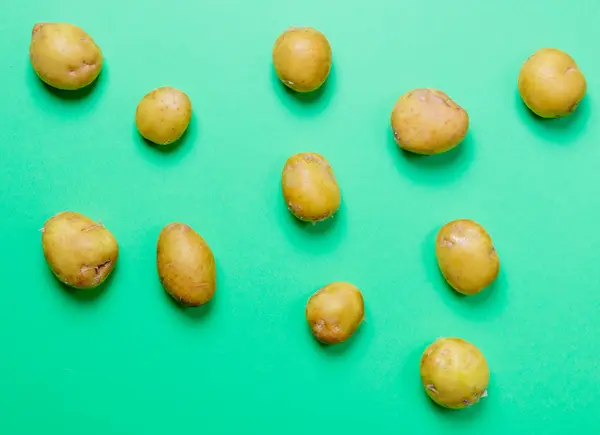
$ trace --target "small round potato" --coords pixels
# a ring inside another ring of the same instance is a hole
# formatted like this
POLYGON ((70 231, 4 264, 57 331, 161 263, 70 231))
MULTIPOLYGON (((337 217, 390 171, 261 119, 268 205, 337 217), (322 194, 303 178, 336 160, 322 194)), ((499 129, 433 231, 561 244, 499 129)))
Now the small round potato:
POLYGON ((466 295, 475 295, 492 283, 496 278, 499 272, 500 266, 499 258, 489 235, 481 225, 471 220, 460 219, 450 222, 443 226, 438 233, 436 243, 436 254, 439 267, 448 284, 457 291, 466 295))
POLYGON ((410 91, 399 98, 394 106, 391 117, 391 125, 395 140, 400 148, 418 154, 430 155, 445 152, 457 146, 466 136, 469 125, 469 118, 467 112, 442 91, 428 88, 421 88, 410 91))
POLYGON ((341 203, 341 194, 332 168, 328 161, 319 154, 311 152, 297 153, 287 160, 282 173, 282 185, 283 197, 290 211, 300 220, 310 222, 316 222, 324 220, 332 216, 338 209, 341 203))
POLYGON ((96 79, 102 69, 103 59, 102 52, 91 37, 83 30, 75 25, 64 23, 38 23, 33 28, 29 51, 31 63, 37 75, 47 84, 55 88, 63 90, 76 90, 86 87, 96 79))
POLYGON ((350 338, 360 325, 364 317, 364 302, 363 297, 359 289, 350 283, 342 282, 334 282, 320 289, 308 301, 306 308, 306 319, 315 338, 320 342, 326 344, 334 344, 341 343, 350 338))
POLYGON ((46 221, 42 230, 42 245, 44 256, 51 269, 57 278, 65 284, 76 289, 87 289, 99 286, 110 275, 116 264, 118 257, 118 244, 112 233, 101 224, 81 214, 73 212, 61 212, 46 221))
POLYGON ((329 74, 332 62, 332 53, 330 45, 326 37, 316 29, 309 27, 292 27, 281 34, 275 42, 272 55, 274 68, 280 80, 291 89, 298 92, 311 92, 322 86, 329 74))
POLYGON ((185 306, 199 306, 205 304, 211 300, 216 290, 216 266, 214 257, 210 248, 203 238, 189 226, 182 223, 171 223, 163 228, 159 236, 157 247, 157 267, 159 278, 164 288, 176 301, 185 306))
POLYGON ((154 90, 145 95, 138 105, 136 113, 136 125, 139 132, 144 138, 158 145, 168 145, 173 143, 179 139, 187 129, 191 119, 192 113, 192 105, 188 96, 178 89, 171 87, 161 87, 154 90))
POLYGON ((586 92, 586 80, 576 63, 566 52, 553 48, 544 48, 537 51, 526 60, 521 69, 518 79, 518 87, 521 97, 528 108, 542 118, 557 118, 566 116, 575 111, 586 92))
POLYGON ((420 374, 423 385, 428 396, 436 403, 444 407, 455 409, 466 408, 478 402, 482 397, 486 397, 490 374, 485 357, 477 347, 467 341, 457 338, 439 338, 424 351, 420 363, 420 374))

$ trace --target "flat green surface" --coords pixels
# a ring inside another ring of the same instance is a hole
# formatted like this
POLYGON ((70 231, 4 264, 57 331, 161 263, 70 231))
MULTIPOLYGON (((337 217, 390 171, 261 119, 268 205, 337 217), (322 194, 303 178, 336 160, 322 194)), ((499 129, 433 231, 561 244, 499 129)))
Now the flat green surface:
POLYGON ((598 392, 600 344, 599 192, 600 126, 598 122, 600 2, 588 0, 565 2, 541 0, 451 1, 372 0, 352 7, 349 2, 241 0, 165 1, 106 0, 98 2, 32 0, 6 3, 0 18, 2 63, 0 207, 2 292, 0 307, 0 433, 8 435, 201 434, 563 434, 569 429, 591 434, 600 431, 598 392), (96 293, 69 294, 56 282, 43 260, 40 231, 45 219, 62 210, 77 211, 104 222, 120 242, 120 259, 113 277, 96 293), (71 21, 88 31, 103 49, 106 64, 98 84, 83 98, 67 99, 43 86, 29 67, 28 49, 31 27, 38 21, 71 21), (455 151, 439 157, 412 157, 397 151, 389 130, 389 114, 396 99, 410 88, 431 86, 444 90, 471 114, 469 138, 455 151), (211 244, 218 263, 218 294, 206 310, 181 310, 163 293, 155 269, 155 244, 161 227, 174 220, 191 224, 211 244), (487 357, 492 371, 489 397, 470 410, 449 412, 432 405, 421 390, 418 363, 425 346, 439 336, 459 336, 477 344, 487 357), (493 288, 474 298, 459 297, 444 284, 435 264, 433 239, 443 223, 462 216, 480 221, 492 235, 502 261, 502 274, 493 288), (571 53, 588 79, 588 95, 573 117, 545 123, 531 116, 518 99, 515 82, 521 64, 534 50, 548 45, 571 53), (280 194, 280 173, 287 156, 300 151, 319 151, 332 163, 343 193, 343 209, 328 227, 301 225, 288 214, 280 194), (271 47, 278 34, 290 25, 311 25, 325 32, 332 45, 335 65, 324 92, 313 100, 298 99, 279 84, 271 69, 271 47), (304 301, 319 287, 335 280, 352 281, 364 291, 368 321, 347 345, 325 349, 314 342, 304 321, 304 301), (178 149, 166 154, 150 147, 137 136, 133 121, 136 104, 147 91, 166 84, 187 91, 195 107, 191 129, 178 149))

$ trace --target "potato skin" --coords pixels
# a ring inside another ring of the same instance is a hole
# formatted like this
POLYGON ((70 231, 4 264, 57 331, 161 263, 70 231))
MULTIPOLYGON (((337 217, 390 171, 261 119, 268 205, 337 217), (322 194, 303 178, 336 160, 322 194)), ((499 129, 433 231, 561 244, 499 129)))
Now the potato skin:
POLYGON ((102 51, 91 37, 82 29, 72 24, 64 23, 38 23, 33 28, 29 51, 31 64, 39 78, 47 84, 55 88, 63 90, 77 90, 85 87, 92 83, 99 76, 103 63, 102 51))
POLYGON ((216 288, 216 265, 212 251, 204 239, 188 225, 181 223, 171 223, 163 228, 159 236, 157 247, 157 267, 159 278, 164 288, 176 301, 185 306, 199 306, 208 303, 214 295, 216 288))
POLYGON ((312 295, 307 302, 305 315, 313 336, 320 342, 324 344, 339 344, 350 338, 358 328, 364 319, 364 301, 361 291, 355 286, 346 282, 335 282, 325 286, 312 295))
POLYGON ((438 233, 436 241, 436 253, 438 264, 443 275, 449 285, 459 292, 466 295, 473 295, 480 292, 494 281, 499 273, 500 261, 490 236, 481 225, 471 220, 461 219, 446 223, 438 233))
POLYGON ((172 87, 161 87, 153 90, 144 96, 137 106, 136 115, 136 125, 139 132, 144 138, 158 145, 168 145, 173 143, 179 139, 184 133, 188 127, 192 116, 192 105, 190 99, 184 92, 172 87))
POLYGON ((42 230, 42 246, 45 259, 56 277, 65 284, 76 289, 87 289, 96 287, 103 283, 115 267, 119 253, 118 244, 112 233, 101 224, 81 214, 73 212, 60 212, 46 221, 42 230))
POLYGON ((291 156, 285 163, 282 174, 282 190, 284 199, 289 209, 298 219, 309 222, 316 222, 324 220, 330 217, 338 210, 341 203, 341 193, 331 165, 322 155, 312 152, 303 152, 291 156))
POLYGON ((465 138, 469 125, 469 118, 467 112, 442 91, 430 88, 419 88, 408 92, 400 97, 395 104, 391 116, 391 125, 395 140, 398 146, 403 149, 418 154, 430 155, 442 153, 455 147, 465 138))
POLYGON ((428 396, 436 403, 441 406, 453 409, 467 408, 478 402, 481 398, 486 396, 490 375, 488 364, 484 356, 478 348, 472 344, 459 338, 439 338, 424 351, 420 363, 420 374, 423 385, 428 396))
POLYGON ((526 60, 520 71, 518 79, 518 89, 522 99, 529 109, 542 118, 557 118, 566 116, 574 112, 585 95, 587 87, 586 80, 575 61, 567 53, 555 48, 544 48, 537 51, 526 60))
POLYGON ((326 37, 316 29, 309 27, 292 27, 283 32, 277 39, 274 45, 272 53, 273 63, 276 73, 281 81, 292 90, 303 93, 313 91, 321 87, 328 77, 332 63, 332 53, 330 45, 326 37))

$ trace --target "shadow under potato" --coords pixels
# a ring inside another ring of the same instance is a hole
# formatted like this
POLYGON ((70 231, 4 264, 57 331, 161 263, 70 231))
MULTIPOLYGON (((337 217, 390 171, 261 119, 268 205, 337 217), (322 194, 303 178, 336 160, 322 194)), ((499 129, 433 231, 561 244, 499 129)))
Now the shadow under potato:
POLYGON ((391 128, 388 125, 388 132, 387 137, 388 143, 388 147, 395 160, 398 171, 416 181, 431 184, 446 183, 450 181, 456 181, 466 170, 470 165, 474 159, 475 149, 474 141, 469 131, 463 141, 453 148, 445 152, 439 154, 427 155, 418 154, 407 151, 399 147, 394 138, 391 128))
POLYGON ((143 149, 151 152, 157 155, 178 155, 182 156, 188 152, 192 148, 192 144, 196 141, 198 136, 197 131, 196 117, 193 113, 189 126, 178 140, 168 145, 158 145, 146 139, 140 134, 134 120, 133 127, 133 134, 135 139, 141 144, 143 149))
POLYGON ((544 118, 539 116, 529 109, 522 99, 518 90, 515 91, 515 105, 522 118, 524 118, 528 126, 538 134, 549 141, 562 144, 571 143, 585 128, 589 120, 591 112, 589 98, 585 96, 574 111, 569 115, 558 118, 544 118))
POLYGON ((93 288, 87 289, 78 289, 70 286, 59 280, 48 265, 46 264, 47 271, 55 285, 55 287, 59 287, 62 292, 69 295, 74 300, 83 303, 89 303, 95 301, 109 290, 113 277, 117 271, 116 265, 114 269, 110 274, 101 284, 93 288))
POLYGON ((364 320, 356 331, 345 341, 341 343, 333 344, 322 343, 316 339, 310 330, 310 326, 307 326, 307 332, 311 337, 317 347, 321 350, 327 354, 335 357, 344 355, 353 347, 359 345, 358 341, 360 341, 363 336, 362 331, 366 326, 364 320))
POLYGON ((172 307, 173 307, 179 312, 183 314, 187 317, 194 320, 206 319, 213 310, 213 306, 217 297, 216 291, 215 294, 210 301, 203 305, 199 306, 187 306, 179 302, 165 290, 159 282, 159 287, 163 294, 165 298, 168 298, 172 307))
POLYGON ((337 216, 341 210, 339 210, 332 216, 322 221, 316 222, 309 222, 300 220, 296 217, 288 209, 288 217, 292 220, 296 227, 300 228, 306 232, 310 234, 321 234, 326 233, 333 230, 338 224, 339 216, 337 216))
POLYGON ((336 76, 335 67, 333 63, 328 76, 324 83, 317 89, 311 92, 297 92, 282 83, 271 64, 271 79, 276 92, 285 102, 290 102, 297 106, 314 109, 320 111, 325 109, 335 94, 336 76))

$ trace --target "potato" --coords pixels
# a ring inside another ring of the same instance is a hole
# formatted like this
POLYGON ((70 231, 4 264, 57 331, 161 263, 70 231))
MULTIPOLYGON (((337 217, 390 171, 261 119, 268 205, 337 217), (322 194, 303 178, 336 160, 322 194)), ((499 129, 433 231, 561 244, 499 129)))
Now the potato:
POLYGON ((216 268, 214 256, 210 248, 203 238, 188 225, 181 223, 171 223, 163 228, 159 236, 157 247, 157 266, 159 278, 164 288, 176 301, 185 306, 198 306, 208 303, 214 295, 216 288, 216 268))
POLYGON ((313 91, 321 87, 328 77, 332 62, 332 54, 330 45, 326 37, 316 29, 309 27, 292 27, 285 31, 279 36, 274 45, 272 55, 274 68, 280 80, 288 87, 295 91, 303 93, 313 91))
POLYGON ((287 160, 282 173, 282 189, 284 199, 289 209, 298 219, 309 222, 316 222, 324 220, 332 216, 339 208, 341 201, 341 194, 333 171, 328 161, 319 154, 311 152, 306 152, 293 155, 287 160))
POLYGON ((394 106, 391 117, 391 124, 395 140, 400 148, 414 153, 428 155, 442 153, 455 147, 464 139, 468 131, 469 119, 467 112, 442 91, 428 88, 421 88, 410 91, 399 98, 394 106))
POLYGON ((320 342, 326 344, 340 344, 350 338, 360 325, 364 317, 364 299, 358 288, 348 282, 334 282, 322 288, 310 297, 306 306, 306 319, 315 338, 320 342))
POLYGON ((55 88, 63 90, 75 90, 83 88, 92 83, 99 76, 103 63, 103 54, 92 38, 83 30, 75 25, 64 23, 38 23, 33 28, 30 46, 30 61, 36 73, 42 81, 55 88))
POLYGON ((521 68, 518 79, 518 89, 522 99, 531 111, 544 118, 557 118, 566 116, 575 111, 586 92, 586 81, 584 76, 573 59, 566 52, 553 48, 544 48, 537 51, 528 58, 521 68))
POLYGON ((98 286, 105 281, 115 267, 118 257, 118 244, 113 234, 101 224, 81 214, 73 212, 61 212, 47 220, 42 229, 42 245, 44 256, 55 276, 63 283, 76 289, 88 289, 98 286))
POLYGON ((486 397, 490 374, 487 362, 484 356, 478 348, 472 344, 459 338, 439 338, 424 351, 420 363, 420 377, 427 394, 434 402, 444 407, 455 409, 465 408, 473 405, 479 401, 482 397, 486 397))
POLYGON ((144 96, 137 106, 136 117, 136 125, 139 132, 144 138, 158 145, 168 145, 173 143, 179 139, 187 129, 191 119, 192 113, 192 105, 188 96, 178 89, 171 87, 162 87, 153 90, 144 96))
POLYGON ((473 295, 480 292, 494 281, 499 273, 500 265, 499 258, 490 236, 481 225, 471 220, 460 219, 450 222, 443 226, 438 233, 436 243, 436 253, 438 264, 443 275, 449 285, 459 292, 466 295, 473 295))

